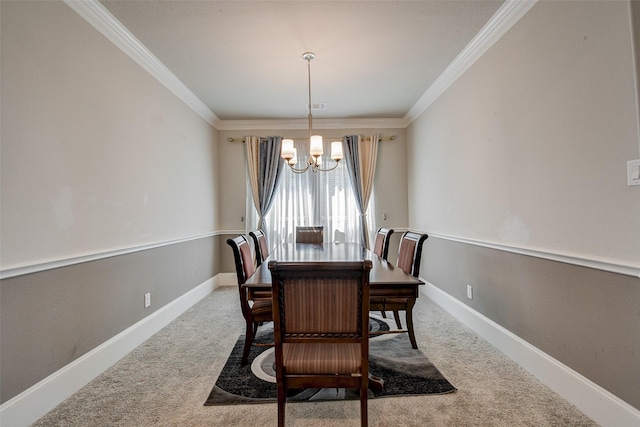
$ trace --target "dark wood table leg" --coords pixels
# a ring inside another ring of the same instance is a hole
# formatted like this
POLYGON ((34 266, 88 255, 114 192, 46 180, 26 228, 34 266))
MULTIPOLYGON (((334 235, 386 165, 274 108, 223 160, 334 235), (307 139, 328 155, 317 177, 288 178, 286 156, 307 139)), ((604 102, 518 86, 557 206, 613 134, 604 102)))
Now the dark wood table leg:
POLYGON ((406 317, 407 327, 410 340, 413 349, 417 349, 418 348, 415 336, 413 322, 412 313, 415 302, 415 299, 409 299, 407 304, 406 317))

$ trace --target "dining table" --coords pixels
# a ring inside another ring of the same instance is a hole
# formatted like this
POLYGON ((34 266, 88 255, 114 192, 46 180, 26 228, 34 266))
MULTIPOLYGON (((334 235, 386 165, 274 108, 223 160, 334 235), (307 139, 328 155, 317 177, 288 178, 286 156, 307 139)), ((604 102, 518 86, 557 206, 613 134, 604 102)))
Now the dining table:
POLYGON ((332 243, 286 243, 276 246, 266 259, 246 281, 243 286, 249 289, 249 293, 271 289, 271 273, 268 268, 268 261, 275 260, 281 262, 308 262, 355 261, 372 260, 372 266, 369 277, 370 289, 370 297, 411 298, 415 299, 419 297, 418 286, 425 284, 420 279, 408 274, 360 244, 356 243, 332 243))
MULTIPOLYGON (((276 246, 266 259, 246 281, 242 286, 248 289, 249 298, 255 298, 261 295, 270 294, 272 277, 268 265, 268 261, 275 260, 281 262, 307 262, 311 263, 338 261, 356 261, 371 260, 372 268, 369 275, 370 293, 370 298, 408 298, 410 310, 419 296, 419 286, 425 284, 420 279, 406 273, 400 268, 385 260, 367 248, 357 243, 286 243, 276 246)), ((410 332, 410 339, 413 347, 417 348, 413 334, 413 328, 409 327, 406 332, 410 332)), ((407 313, 407 322, 412 322, 411 316, 407 313)))
MULTIPOLYGON (((421 280, 407 273, 360 244, 356 243, 331 242, 329 243, 286 243, 276 246, 266 259, 246 281, 242 286, 248 289, 249 298, 260 298, 260 296, 271 296, 272 277, 268 265, 269 261, 288 262, 307 262, 311 265, 315 263, 338 261, 356 261, 371 260, 372 266, 369 275, 369 286, 370 298, 405 298, 409 300, 407 316, 407 330, 395 331, 390 331, 391 333, 408 332, 413 347, 417 348, 413 332, 411 311, 419 294, 419 286, 425 284, 421 280)), ((371 388, 375 390, 383 388, 383 381, 379 378, 370 378, 371 388)))

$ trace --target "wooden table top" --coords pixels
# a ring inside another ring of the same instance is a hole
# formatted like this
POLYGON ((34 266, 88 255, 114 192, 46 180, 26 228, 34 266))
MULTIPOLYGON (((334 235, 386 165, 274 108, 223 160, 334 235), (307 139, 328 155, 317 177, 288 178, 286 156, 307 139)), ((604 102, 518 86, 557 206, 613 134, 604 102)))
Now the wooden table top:
POLYGON ((266 260, 257 268, 255 273, 245 282, 244 287, 253 288, 260 288, 271 287, 271 273, 268 268, 268 261, 273 260, 285 262, 319 262, 342 261, 361 261, 367 259, 372 261, 372 268, 369 279, 371 288, 382 285, 410 286, 412 287, 424 284, 420 279, 406 273, 359 244, 353 243, 326 243, 322 244, 290 243, 276 247, 266 260))

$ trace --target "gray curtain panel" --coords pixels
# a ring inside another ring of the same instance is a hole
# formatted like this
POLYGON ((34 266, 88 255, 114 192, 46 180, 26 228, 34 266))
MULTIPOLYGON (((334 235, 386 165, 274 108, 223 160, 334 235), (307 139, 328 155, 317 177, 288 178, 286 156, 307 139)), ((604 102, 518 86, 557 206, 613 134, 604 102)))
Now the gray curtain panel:
POLYGON ((350 180, 360 214, 360 220, 362 233, 361 238, 361 244, 368 248, 367 230, 365 218, 366 206, 363 206, 364 199, 363 194, 360 160, 359 151, 359 141, 360 137, 356 134, 351 136, 345 136, 343 140, 344 160, 346 163, 350 180))
POLYGON ((253 168, 253 172, 256 179, 250 179, 253 193, 254 193, 254 203, 258 212, 259 218, 258 229, 263 228, 263 221, 264 217, 268 212, 272 204, 275 192, 279 183, 284 162, 280 155, 281 141, 283 137, 275 136, 276 137, 259 138, 250 138, 247 142, 247 150, 249 162, 249 168, 253 168), (252 158, 258 161, 251 161, 252 158), (254 154, 258 154, 257 159, 254 154))
POLYGON ((360 213, 360 220, 362 232, 361 244, 369 249, 369 236, 367 228, 366 213, 373 188, 377 159, 377 152, 379 140, 379 134, 374 134, 367 138, 359 136, 346 136, 343 141, 345 156, 347 167, 360 213))

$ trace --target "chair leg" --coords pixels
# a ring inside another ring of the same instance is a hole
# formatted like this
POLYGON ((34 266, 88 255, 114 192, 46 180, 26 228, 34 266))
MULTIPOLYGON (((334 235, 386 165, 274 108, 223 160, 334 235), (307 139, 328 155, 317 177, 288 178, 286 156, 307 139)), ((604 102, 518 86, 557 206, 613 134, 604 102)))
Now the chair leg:
POLYGON ((280 385, 277 388, 277 407, 278 423, 278 427, 285 427, 285 417, 286 391, 284 386, 280 385))
POLYGON ((395 321, 398 329, 402 329, 399 313, 398 309, 393 311, 395 321))
POLYGON ((368 427, 368 399, 367 392, 368 394, 367 386, 365 385, 360 388, 360 409, 361 423, 361 427, 368 427))
POLYGON ((409 300, 407 305, 406 316, 407 327, 412 348, 416 349, 418 348, 415 336, 412 316, 412 312, 415 301, 409 300))
POLYGON ((379 303, 382 305, 380 311, 382 318, 386 318, 386 313, 385 300, 383 299, 380 300, 376 302, 379 303))
POLYGON ((241 361, 241 365, 246 365, 248 362, 248 357, 249 353, 253 340, 254 336, 253 331, 253 322, 247 321, 246 324, 245 345, 244 346, 243 355, 241 361))

